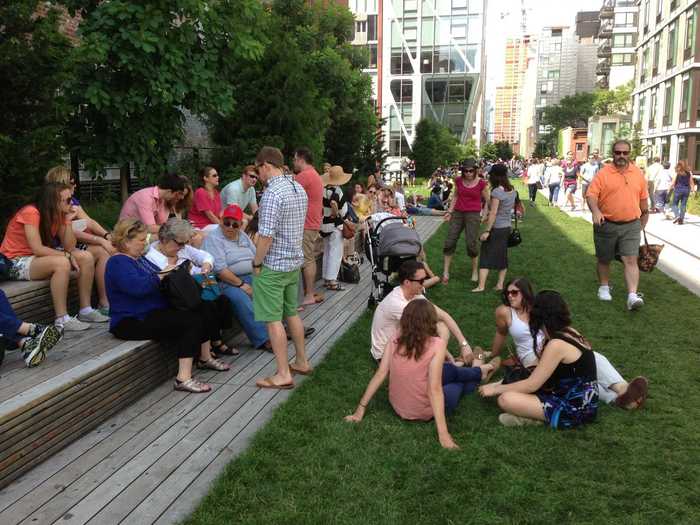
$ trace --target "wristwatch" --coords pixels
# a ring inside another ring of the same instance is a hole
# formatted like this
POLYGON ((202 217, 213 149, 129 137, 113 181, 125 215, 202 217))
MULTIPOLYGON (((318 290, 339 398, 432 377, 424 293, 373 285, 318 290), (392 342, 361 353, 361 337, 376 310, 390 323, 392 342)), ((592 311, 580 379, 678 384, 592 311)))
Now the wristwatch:
POLYGON ((262 263, 256 264, 257 263, 253 263, 252 266, 254 268, 260 268, 262 267, 262 263))

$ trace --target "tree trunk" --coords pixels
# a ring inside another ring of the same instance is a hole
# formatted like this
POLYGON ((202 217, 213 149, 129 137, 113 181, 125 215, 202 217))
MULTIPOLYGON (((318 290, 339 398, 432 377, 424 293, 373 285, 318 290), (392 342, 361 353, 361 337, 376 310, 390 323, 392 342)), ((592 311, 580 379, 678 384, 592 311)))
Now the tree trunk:
POLYGON ((120 192, 122 204, 126 201, 129 195, 130 177, 130 168, 129 164, 127 164, 120 167, 120 192))

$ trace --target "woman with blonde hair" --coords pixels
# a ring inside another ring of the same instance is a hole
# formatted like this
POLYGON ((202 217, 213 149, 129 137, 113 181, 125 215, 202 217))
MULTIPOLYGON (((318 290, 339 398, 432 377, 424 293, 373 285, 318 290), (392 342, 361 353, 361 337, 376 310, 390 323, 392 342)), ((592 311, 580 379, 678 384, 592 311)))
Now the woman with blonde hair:
POLYGON ((173 389, 193 393, 203 393, 211 391, 211 387, 194 379, 192 375, 193 361, 199 357, 202 345, 209 342, 202 314, 196 311, 185 311, 172 308, 161 291, 161 281, 173 265, 166 266, 165 271, 158 272, 142 256, 146 247, 148 227, 138 219, 129 218, 121 221, 114 227, 113 242, 118 253, 109 259, 106 270, 106 285, 111 308, 110 332, 118 338, 125 340, 154 340, 166 343, 176 354, 178 361, 178 370, 173 389))
POLYGON ((107 260, 112 255, 116 253, 111 241, 111 233, 96 221, 90 217, 82 207, 75 195, 76 181, 75 177, 66 166, 57 166, 47 171, 46 182, 68 184, 71 189, 71 205, 74 209, 75 213, 72 223, 72 227, 77 243, 77 248, 91 253, 95 261, 95 280, 98 296, 98 309, 104 316, 109 314, 109 304, 105 288, 104 277, 107 260))
POLYGON ((669 191, 673 191, 672 209, 675 216, 674 224, 683 225, 686 211, 687 203, 690 194, 696 192, 696 185, 691 172, 688 167, 687 162, 682 160, 677 163, 675 169, 676 173, 671 184, 669 191))

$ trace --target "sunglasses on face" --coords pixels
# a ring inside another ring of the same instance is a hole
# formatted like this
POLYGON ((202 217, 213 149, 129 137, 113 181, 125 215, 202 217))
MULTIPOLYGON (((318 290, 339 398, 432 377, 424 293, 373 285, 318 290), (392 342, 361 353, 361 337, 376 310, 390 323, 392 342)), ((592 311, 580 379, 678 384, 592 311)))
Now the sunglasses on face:
POLYGON ((619 156, 628 156, 630 153, 630 151, 625 151, 615 150, 614 153, 614 155, 619 156))
POLYGON ((506 294, 510 297, 516 297, 521 294, 520 290, 516 290, 507 290, 506 294))
POLYGON ((422 285, 423 285, 425 281, 426 281, 428 277, 427 276, 420 279, 409 279, 409 281, 421 284, 422 285))
POLYGON ((187 241, 181 242, 183 241, 174 240, 175 244, 180 248, 183 248, 187 243, 187 241))
POLYGON ((239 222, 231 220, 224 220, 223 223, 224 226, 228 228, 239 228, 241 224, 239 222))
POLYGON ((258 177, 257 176, 255 173, 248 173, 247 176, 252 179, 257 180, 258 177))

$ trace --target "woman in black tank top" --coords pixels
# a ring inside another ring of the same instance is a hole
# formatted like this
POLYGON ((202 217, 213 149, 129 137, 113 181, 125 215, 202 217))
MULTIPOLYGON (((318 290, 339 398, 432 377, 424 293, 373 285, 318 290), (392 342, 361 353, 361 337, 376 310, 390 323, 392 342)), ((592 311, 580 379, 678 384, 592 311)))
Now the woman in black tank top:
POLYGON ((595 357, 587 341, 572 327, 569 309, 559 293, 552 291, 544 291, 537 294, 530 316, 530 329, 535 335, 540 329, 545 332, 546 342, 539 358, 539 363, 529 378, 512 384, 489 384, 481 387, 480 392, 483 397, 499 396, 498 405, 505 412, 499 416, 499 421, 506 426, 516 426, 543 421, 553 428, 572 428, 592 421, 596 417, 598 402, 595 357))

